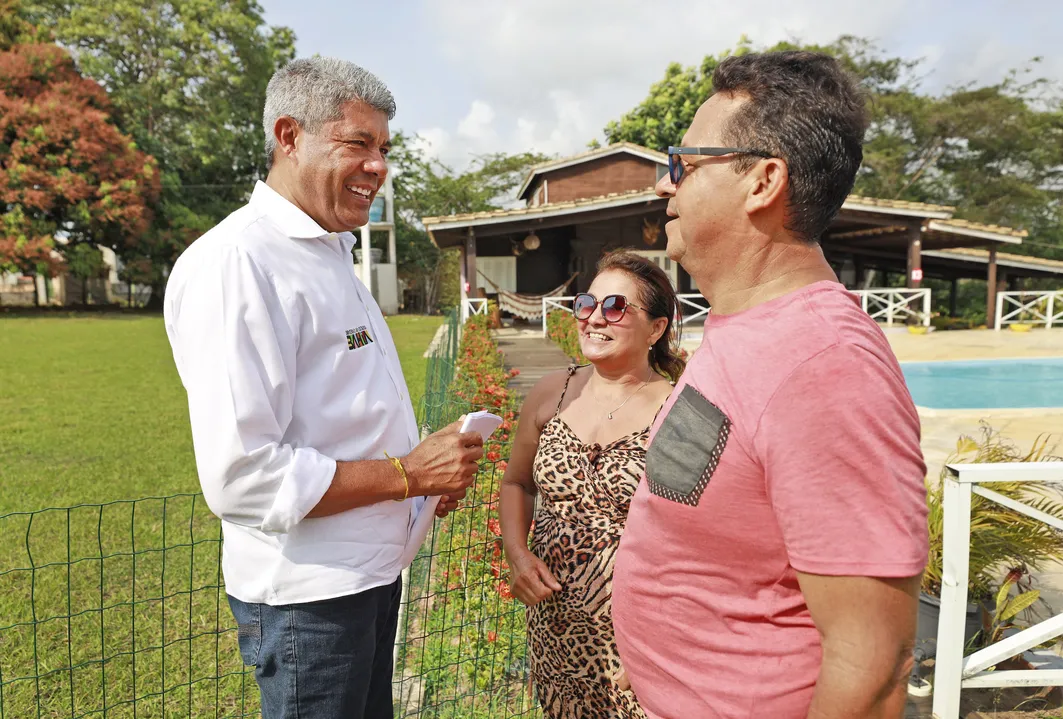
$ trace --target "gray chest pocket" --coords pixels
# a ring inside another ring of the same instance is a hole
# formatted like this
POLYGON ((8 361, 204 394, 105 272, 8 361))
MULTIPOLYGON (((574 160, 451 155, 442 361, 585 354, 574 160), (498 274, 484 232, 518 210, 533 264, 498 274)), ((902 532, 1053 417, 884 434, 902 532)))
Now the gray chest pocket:
POLYGON ((647 480, 652 493, 662 498, 692 506, 696 506, 715 471, 726 445, 731 425, 729 418, 692 386, 688 385, 683 388, 652 441, 647 453, 647 480))

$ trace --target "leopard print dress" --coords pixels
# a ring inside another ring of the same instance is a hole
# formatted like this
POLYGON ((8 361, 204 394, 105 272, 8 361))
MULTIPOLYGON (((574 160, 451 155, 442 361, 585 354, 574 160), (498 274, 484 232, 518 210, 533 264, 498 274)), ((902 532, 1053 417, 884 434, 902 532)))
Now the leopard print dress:
POLYGON ((533 467, 538 496, 531 550, 544 561, 564 589, 527 610, 531 674, 545 715, 551 719, 644 719, 633 693, 620 690, 613 679, 620 669, 611 617, 611 590, 615 555, 632 498, 644 469, 649 427, 604 445, 585 445, 558 414, 575 367, 571 367, 555 415, 544 425, 533 467))

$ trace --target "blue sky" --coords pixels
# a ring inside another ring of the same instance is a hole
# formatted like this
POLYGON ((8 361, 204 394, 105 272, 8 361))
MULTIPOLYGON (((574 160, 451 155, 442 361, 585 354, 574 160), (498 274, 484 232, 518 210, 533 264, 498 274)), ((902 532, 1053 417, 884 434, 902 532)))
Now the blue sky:
POLYGON ((354 61, 379 75, 395 93, 399 110, 391 128, 423 136, 426 150, 459 169, 476 153, 533 149, 550 154, 578 153, 591 138, 601 138, 602 127, 642 100, 671 60, 690 65, 733 46, 744 33, 758 46, 789 38, 826 43, 845 33, 872 38, 890 54, 926 58, 924 86, 931 90, 972 81, 996 81, 1008 69, 1042 55, 1039 73, 1063 81, 1063 0, 764 0, 753 2, 706 0, 382 0, 261 0, 267 23, 291 27, 298 37, 298 55, 331 55, 354 61))

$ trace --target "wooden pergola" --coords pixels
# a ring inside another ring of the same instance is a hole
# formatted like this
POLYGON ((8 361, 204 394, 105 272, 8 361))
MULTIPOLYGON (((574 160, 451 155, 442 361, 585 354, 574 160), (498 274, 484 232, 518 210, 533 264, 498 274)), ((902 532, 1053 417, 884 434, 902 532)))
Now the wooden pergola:
MULTIPOLYGON (((821 242, 826 256, 836 268, 850 263, 859 278, 867 270, 904 274, 908 288, 919 288, 930 277, 953 281, 953 305, 958 278, 986 279, 988 285, 986 301, 988 321, 992 324, 997 292, 1008 278, 1063 276, 1063 267, 1029 266, 1010 260, 1001 273, 998 250, 1020 245, 1027 232, 1010 228, 953 219, 953 207, 911 202, 850 196, 821 242)), ((531 233, 554 241, 547 249, 556 252, 567 244, 566 252, 583 253, 593 261, 605 249, 618 245, 607 231, 627 238, 621 245, 644 250, 658 242, 656 233, 643 231, 641 245, 630 227, 661 228, 668 219, 665 214, 666 201, 649 189, 497 211, 422 218, 432 240, 439 248, 462 248, 461 276, 463 301, 477 273, 477 255, 499 255, 531 233)), ((690 279, 683 274, 681 291, 688 291, 690 279)))

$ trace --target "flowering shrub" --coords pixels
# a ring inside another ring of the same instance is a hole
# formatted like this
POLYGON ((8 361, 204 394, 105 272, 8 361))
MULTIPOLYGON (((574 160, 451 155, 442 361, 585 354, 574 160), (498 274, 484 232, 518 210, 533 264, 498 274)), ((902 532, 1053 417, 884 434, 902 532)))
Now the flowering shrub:
POLYGON ((567 357, 578 364, 585 364, 586 360, 580 348, 577 323, 572 313, 565 310, 554 310, 547 315, 547 333, 549 338, 557 344, 567 357))
POLYGON ((455 375, 450 387, 452 402, 444 421, 452 421, 468 411, 485 409, 502 417, 504 421, 489 440, 475 483, 469 488, 462 507, 437 525, 429 553, 423 551, 411 570, 413 585, 407 610, 409 618, 403 675, 421 677, 422 696, 417 707, 422 716, 472 717, 540 717, 525 689, 525 624, 523 607, 512 598, 509 569, 503 553, 498 510, 500 480, 507 465, 518 416, 518 400, 506 386, 517 370, 506 371, 503 358, 490 332, 488 316, 476 315, 466 322, 459 347, 455 375))

